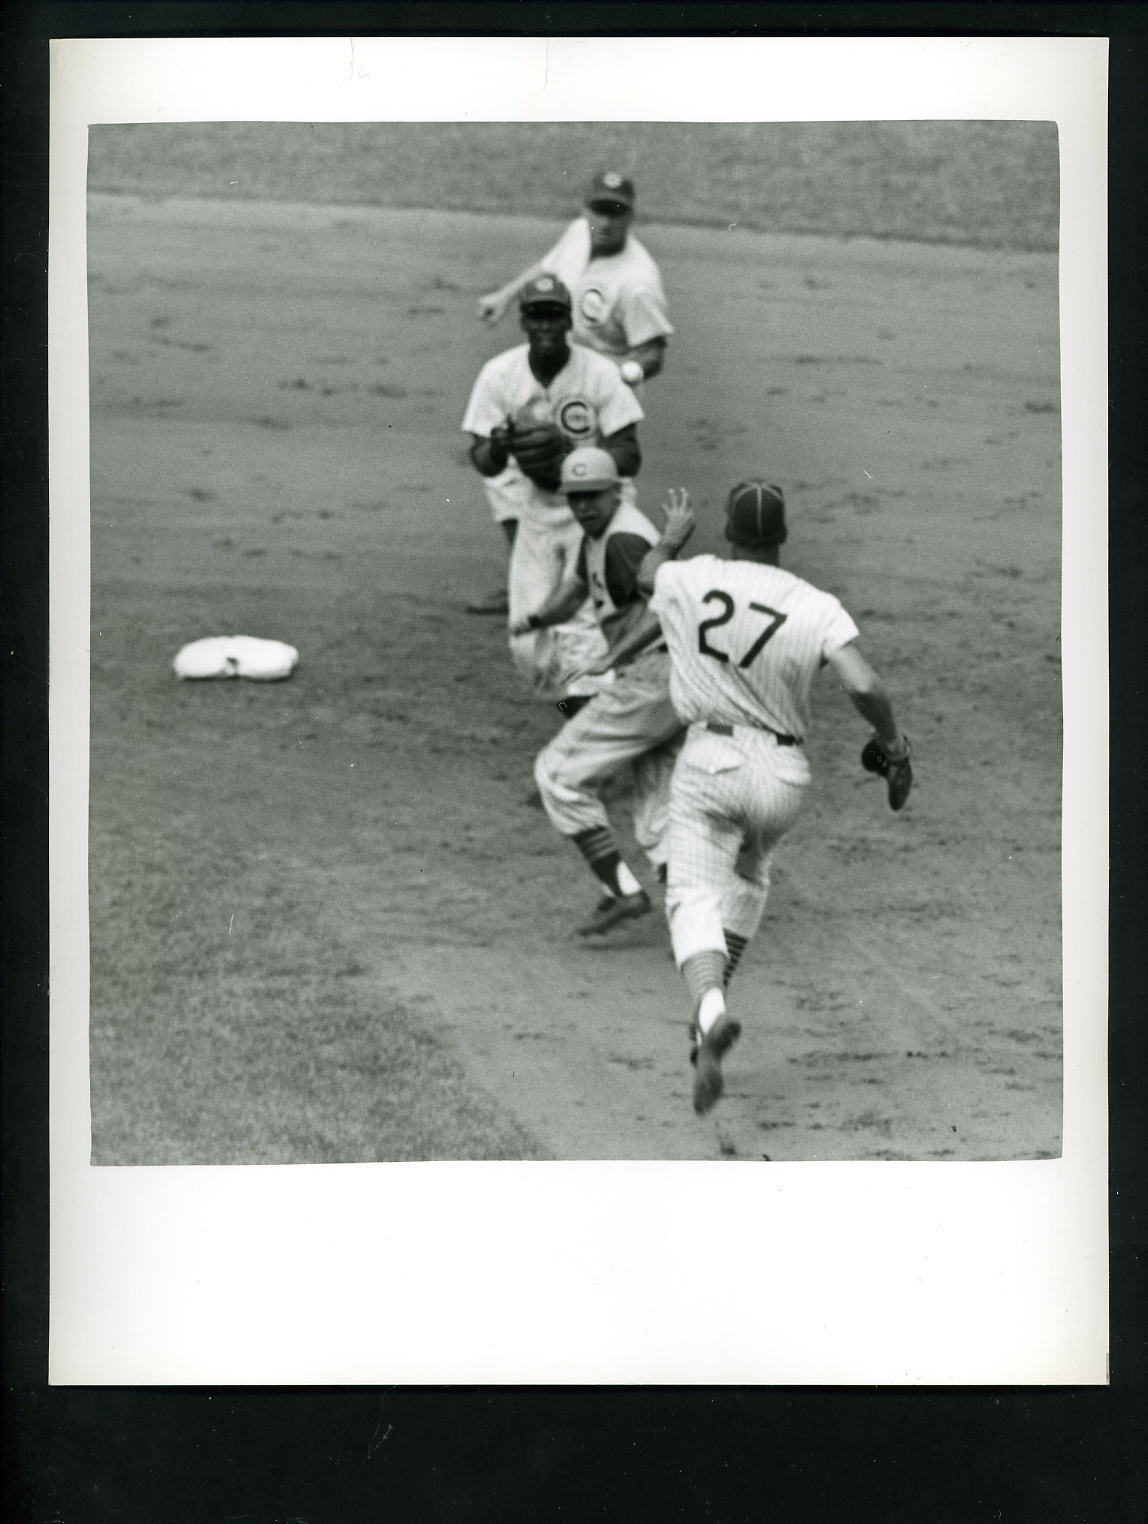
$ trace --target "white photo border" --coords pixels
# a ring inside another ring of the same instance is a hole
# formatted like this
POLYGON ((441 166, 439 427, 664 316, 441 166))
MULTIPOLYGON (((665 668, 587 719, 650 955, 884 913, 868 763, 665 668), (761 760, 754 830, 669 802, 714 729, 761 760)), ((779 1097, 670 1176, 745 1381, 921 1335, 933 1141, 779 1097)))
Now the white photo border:
POLYGON ((1107 772, 1107 561, 1106 40, 1093 38, 379 38, 77 39, 52 43, 50 239, 51 757, 51 1383, 57 1385, 1071 1385, 1104 1383, 1107 1352, 1107 803, 1096 791, 1107 772), (200 120, 718 121, 978 119, 1056 121, 1061 142, 1061 338, 1064 504, 1089 504, 1063 521, 1064 816, 1064 1146, 1060 1160, 1013 1163, 795 1164, 743 1171, 700 1164, 449 1164, 199 1168, 90 1167, 86 886, 89 597, 85 215, 87 126, 94 123, 200 120), (736 1289, 701 1326, 690 1314, 718 1279, 736 1289), (768 77, 768 117, 730 103, 757 101, 768 77))

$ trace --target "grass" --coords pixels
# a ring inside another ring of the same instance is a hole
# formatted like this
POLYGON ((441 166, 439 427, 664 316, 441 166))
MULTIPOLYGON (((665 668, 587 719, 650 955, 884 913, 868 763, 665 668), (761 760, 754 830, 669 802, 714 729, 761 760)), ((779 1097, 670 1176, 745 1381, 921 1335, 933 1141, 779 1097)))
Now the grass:
POLYGON ((322 918, 279 863, 253 864, 233 841, 194 829, 195 841, 182 842, 141 830, 114 855, 100 851, 101 872, 92 874, 92 1073, 95 1163, 213 1164, 538 1157, 533 1142, 473 1088, 431 1032, 373 984, 343 946, 322 933, 322 918), (116 873, 113 864, 131 861, 131 876, 116 873))
MULTIPOLYGON (((284 792, 311 763, 291 764, 300 743, 330 711, 306 682, 279 685, 175 684, 162 664, 140 654, 133 622, 107 620, 93 664, 92 798, 90 831, 91 1069, 94 1163, 211 1165, 538 1158, 539 1146, 463 1073, 445 1037, 366 968, 338 932, 345 907, 324 862, 313 861, 289 813, 305 806, 337 856, 346 856, 341 815, 324 816, 324 772, 316 771, 310 805, 284 792)), ((183 607, 196 593, 188 588, 169 597, 166 613, 140 611, 142 625, 174 650, 183 607)), ((322 647, 318 631, 304 644, 312 654, 322 647)))
POLYGON ((89 183, 93 191, 445 209, 563 219, 578 209, 584 179, 596 167, 613 163, 636 176, 642 220, 658 222, 932 242, 1021 250, 1054 250, 1058 243, 1058 146, 1054 123, 948 122, 658 124, 268 123, 116 124, 91 129, 89 183))

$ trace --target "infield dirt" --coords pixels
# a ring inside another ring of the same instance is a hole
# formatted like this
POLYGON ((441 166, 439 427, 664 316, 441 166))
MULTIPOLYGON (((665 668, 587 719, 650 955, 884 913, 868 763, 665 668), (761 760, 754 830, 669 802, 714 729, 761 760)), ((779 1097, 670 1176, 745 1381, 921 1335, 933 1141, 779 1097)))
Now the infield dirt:
POLYGON ((858 764, 865 728, 827 677, 815 698, 810 806, 778 853, 767 920, 732 989, 744 1029, 715 1115, 699 1121, 690 1110, 684 997, 658 913, 595 949, 570 934, 596 896, 592 878, 531 802, 531 761, 557 721, 518 688, 499 622, 466 616, 463 604, 500 582, 505 560, 457 426, 480 363, 518 340, 511 321, 488 333, 475 321, 475 299, 546 248, 556 224, 454 213, 95 195, 89 217, 92 444, 92 1102, 95 1163, 226 1163, 437 1158, 991 1159, 1053 1156, 1060 1151, 1060 438, 1056 255, 663 226, 639 229, 665 270, 677 329, 665 373, 646 388, 641 503, 649 513, 671 485, 688 484, 701 514, 696 549, 718 549, 721 500, 739 476, 762 473, 786 486, 792 523, 784 563, 844 600, 914 742, 918 783, 908 810, 895 818, 858 764), (187 640, 231 632, 286 639, 302 652, 299 673, 282 685, 177 683, 169 662, 187 640))

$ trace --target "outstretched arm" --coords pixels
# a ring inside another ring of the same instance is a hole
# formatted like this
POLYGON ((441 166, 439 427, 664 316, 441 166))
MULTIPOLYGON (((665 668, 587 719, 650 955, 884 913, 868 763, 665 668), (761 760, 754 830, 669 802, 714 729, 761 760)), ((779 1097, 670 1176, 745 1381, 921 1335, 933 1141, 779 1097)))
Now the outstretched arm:
POLYGON ((478 315, 480 320, 489 326, 497 324, 505 314, 517 294, 527 283, 543 273, 545 268, 542 260, 533 264, 516 277, 497 290, 480 297, 478 304, 478 315))
POLYGON ((683 487, 670 490, 662 508, 666 522, 662 538, 645 556, 638 570, 637 587, 646 599, 653 595, 657 572, 663 564, 677 557, 694 532, 696 521, 689 503, 688 491, 683 487))
POLYGON ((581 669, 575 676, 599 676, 614 668, 622 665, 654 643, 662 634, 661 625, 656 615, 647 607, 643 611, 641 616, 634 624, 601 658, 581 669))
POLYGON ((890 698, 880 679, 852 642, 828 654, 827 659, 857 711, 872 725, 879 740, 892 760, 907 754, 908 746, 897 724, 890 698))
POLYGON ((519 636, 560 623, 573 616, 585 601, 588 595, 588 586, 579 574, 574 574, 566 579, 538 608, 528 615, 519 617, 509 626, 509 634, 519 636))
POLYGON ((889 806, 895 812, 902 810, 910 795, 914 781, 909 742, 896 723, 891 702, 880 680, 851 643, 828 655, 827 660, 832 665, 849 697, 860 714, 874 726, 875 733, 866 743, 861 754, 861 764, 866 771, 878 775, 885 781, 889 806))

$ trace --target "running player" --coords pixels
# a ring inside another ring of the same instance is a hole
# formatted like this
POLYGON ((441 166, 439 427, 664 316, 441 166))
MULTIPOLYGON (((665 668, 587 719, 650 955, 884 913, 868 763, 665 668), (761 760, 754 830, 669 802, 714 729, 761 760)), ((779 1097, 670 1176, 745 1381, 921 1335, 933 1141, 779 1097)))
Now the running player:
MULTIPOLYGON (((476 380, 461 427, 472 436, 471 454, 496 517, 513 517, 516 523, 509 573, 509 612, 512 629, 556 590, 571 572, 583 535, 563 493, 540 485, 525 474, 507 447, 504 428, 528 406, 545 406, 568 451, 582 444, 597 444, 611 456, 618 468, 624 499, 634 501, 634 478, 642 462, 636 425, 644 415, 640 403, 610 362, 590 349, 570 344, 571 300, 567 288, 553 276, 543 274, 523 288, 518 298, 526 342, 489 360, 476 380)), ((566 702, 598 691, 602 678, 576 679, 573 675, 602 653, 605 644, 591 606, 584 599, 583 606, 550 628, 511 634, 511 655, 538 695, 566 702)))
MULTIPOLYGON (((691 996, 695 1110, 707 1112, 723 1093, 722 1059, 740 1033, 740 1022, 726 1010, 725 991, 744 949, 760 925, 768 894, 770 854, 798 816, 811 775, 802 744, 809 727, 811 684, 819 668, 829 664, 860 715, 873 726, 881 751, 894 764, 907 764, 908 750, 885 687, 857 649, 858 628, 836 598, 779 567, 779 548, 787 536, 782 489, 755 479, 733 488, 727 503, 725 532, 733 550, 731 560, 704 554, 675 564, 673 559, 692 533, 694 520, 685 489, 670 493, 663 539, 645 556, 638 578, 670 651, 672 702, 689 728, 671 783, 667 905, 674 955, 691 996)), ((625 660, 643 631, 616 653, 625 660)))
MULTIPOLYGON (((574 219, 548 254, 499 290, 479 299, 479 316, 491 326, 500 321, 518 292, 541 274, 557 276, 572 292, 572 340, 611 358, 628 384, 635 386, 662 371, 668 337, 673 334, 660 270, 651 255, 631 231, 635 201, 633 180, 611 169, 594 176, 586 193, 585 214, 574 219)), ((501 591, 468 605, 469 613, 506 613, 506 593, 501 591)), ((512 544, 514 522, 504 512, 497 519, 512 544)))
MULTIPOLYGON (((663 643, 616 667, 616 678, 575 714, 537 758, 534 773, 541 800, 554 827, 580 850, 605 892, 590 918, 578 929, 580 936, 597 936, 621 922, 649 913, 652 903, 630 866, 623 860, 597 789, 610 777, 629 763, 633 774, 632 804, 635 836, 659 876, 665 871, 669 779, 684 730, 669 693, 669 659, 663 643)), ((622 484, 614 458, 601 449, 583 446, 565 457, 561 485, 583 534, 580 550, 563 584, 530 613, 510 625, 514 635, 558 625, 589 598, 606 641, 611 647, 628 634, 658 629, 637 586, 638 566, 659 537, 655 526, 633 504, 622 502, 622 484)))

